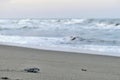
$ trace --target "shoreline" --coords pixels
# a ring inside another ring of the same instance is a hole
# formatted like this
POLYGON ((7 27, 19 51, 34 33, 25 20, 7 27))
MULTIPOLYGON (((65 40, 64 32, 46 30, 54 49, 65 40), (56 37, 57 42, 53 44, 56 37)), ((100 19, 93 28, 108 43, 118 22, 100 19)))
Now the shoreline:
POLYGON ((41 50, 53 51, 66 52, 70 53, 83 54, 87 54, 92 55, 105 56, 118 57, 120 57, 120 55, 115 55, 117 54, 113 55, 113 53, 109 53, 96 51, 88 50, 84 50, 73 48, 66 48, 60 47, 58 48, 54 47, 50 47, 46 46, 48 47, 38 46, 34 46, 21 44, 13 43, 8 43, 4 42, 6 43, 3 42, 1 43, 0 44, 0 45, 5 46, 11 46, 18 47, 27 48, 41 50))

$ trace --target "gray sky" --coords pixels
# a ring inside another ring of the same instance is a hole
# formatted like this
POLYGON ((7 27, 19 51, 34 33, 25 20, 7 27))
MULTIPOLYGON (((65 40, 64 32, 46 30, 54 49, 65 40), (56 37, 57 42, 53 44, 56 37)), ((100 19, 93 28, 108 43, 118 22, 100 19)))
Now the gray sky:
POLYGON ((118 0, 0 0, 0 18, 120 18, 120 1, 118 0))

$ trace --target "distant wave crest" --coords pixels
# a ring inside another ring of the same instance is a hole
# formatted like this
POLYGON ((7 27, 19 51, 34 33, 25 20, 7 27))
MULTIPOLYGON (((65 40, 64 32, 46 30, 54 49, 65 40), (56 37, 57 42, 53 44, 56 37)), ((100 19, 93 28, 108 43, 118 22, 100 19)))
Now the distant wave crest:
POLYGON ((105 19, 107 20, 102 19, 104 20, 100 19, 11 19, 13 20, 9 19, 0 19, 0 29, 3 30, 8 29, 6 30, 11 29, 20 29, 27 28, 31 29, 32 27, 32 29, 36 28, 40 28, 43 29, 40 27, 47 26, 55 26, 52 28, 60 26, 65 26, 63 27, 68 26, 84 26, 84 28, 93 28, 98 29, 96 28, 101 29, 112 29, 110 28, 116 29, 120 29, 120 21, 119 19, 113 20, 109 20, 105 19))

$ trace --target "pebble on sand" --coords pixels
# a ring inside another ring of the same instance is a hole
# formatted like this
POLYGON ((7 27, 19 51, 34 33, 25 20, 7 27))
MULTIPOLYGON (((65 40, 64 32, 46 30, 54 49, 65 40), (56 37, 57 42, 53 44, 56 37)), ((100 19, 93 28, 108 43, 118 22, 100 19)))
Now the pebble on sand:
POLYGON ((1 77, 1 79, 6 80, 10 80, 10 78, 6 77, 1 77))
POLYGON ((81 71, 87 71, 87 69, 81 69, 81 71))

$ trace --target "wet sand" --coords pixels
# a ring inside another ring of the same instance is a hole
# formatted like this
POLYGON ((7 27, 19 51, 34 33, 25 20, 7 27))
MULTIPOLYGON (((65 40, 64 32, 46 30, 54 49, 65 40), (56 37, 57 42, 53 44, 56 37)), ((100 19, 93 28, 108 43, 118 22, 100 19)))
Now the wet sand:
MULTIPOLYGON (((0 45, 0 78, 3 77, 7 77, 11 80, 120 80, 120 57, 102 56, 98 55, 86 54, 82 54, 78 53, 57 51, 43 50, 38 49, 26 48, 11 46, 6 46, 0 45), (40 72, 38 73, 33 73, 25 72, 24 69, 27 68, 32 68, 30 67, 35 67, 40 68, 40 72)), ((3 80, 4 79, 0 79, 1 80, 3 80)))

